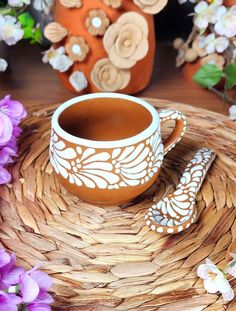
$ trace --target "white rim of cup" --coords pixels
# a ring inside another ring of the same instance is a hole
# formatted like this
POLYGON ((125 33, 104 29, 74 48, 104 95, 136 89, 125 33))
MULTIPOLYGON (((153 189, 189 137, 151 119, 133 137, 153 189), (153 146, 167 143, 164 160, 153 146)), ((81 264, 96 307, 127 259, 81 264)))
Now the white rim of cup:
POLYGON ((128 95, 116 93, 94 93, 80 96, 73 98, 67 101, 58 107, 55 111, 52 117, 52 127, 59 136, 69 142, 80 145, 93 148, 112 148, 123 147, 136 144, 150 137, 159 127, 160 121, 158 113, 153 106, 141 99, 128 95), (68 108, 73 105, 83 101, 97 98, 119 98, 131 101, 137 104, 142 106, 149 111, 152 117, 152 121, 150 125, 144 130, 136 135, 124 139, 111 141, 104 141, 92 140, 81 138, 77 136, 72 135, 65 131, 59 124, 58 120, 61 114, 68 108))

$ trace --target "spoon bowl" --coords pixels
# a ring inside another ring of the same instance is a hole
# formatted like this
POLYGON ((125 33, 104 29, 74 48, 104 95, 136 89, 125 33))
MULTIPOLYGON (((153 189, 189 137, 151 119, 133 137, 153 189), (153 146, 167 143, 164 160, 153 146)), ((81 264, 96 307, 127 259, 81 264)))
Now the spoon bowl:
POLYGON ((211 149, 203 148, 196 152, 195 156, 188 164, 180 180, 175 192, 170 194, 166 197, 156 204, 149 208, 145 216, 145 220, 148 227, 152 230, 162 234, 178 233, 188 228, 196 221, 197 215, 197 211, 195 203, 196 195, 202 184, 208 170, 215 158, 215 154, 211 149))

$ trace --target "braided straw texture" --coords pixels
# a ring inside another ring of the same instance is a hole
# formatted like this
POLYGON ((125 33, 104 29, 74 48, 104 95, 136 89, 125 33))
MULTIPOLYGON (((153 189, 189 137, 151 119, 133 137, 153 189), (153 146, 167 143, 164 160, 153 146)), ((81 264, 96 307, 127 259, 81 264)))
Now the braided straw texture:
MULTIPOLYGON (((89 205, 70 195, 58 184, 49 162, 48 151, 50 132, 50 118, 56 106, 36 106, 30 108, 29 116, 24 123, 24 131, 20 146, 19 158, 12 168, 13 183, 0 187, 1 206, 0 211, 0 245, 15 252, 18 258, 18 263, 28 268, 41 261, 45 261, 43 268, 53 277, 54 283, 52 290, 55 300, 55 310, 96 310, 185 311, 197 311, 204 310, 211 311, 236 310, 236 301, 224 306, 221 296, 205 293, 202 281, 196 276, 196 270, 200 263, 207 257, 217 264, 223 267, 230 257, 229 253, 236 251, 236 125, 225 117, 215 113, 181 104, 148 99, 148 101, 160 109, 176 109, 186 114, 188 122, 188 130, 182 141, 170 152, 166 155, 161 175, 151 189, 139 198, 125 206, 103 207, 89 205), (217 152, 217 158, 213 164, 197 196, 198 221, 187 230, 176 235, 162 237, 145 226, 144 215, 152 203, 173 191, 187 163, 192 158, 197 148, 212 147, 217 152)), ((165 124, 162 132, 164 137, 171 130, 172 124, 165 124)), ((230 281, 232 286, 236 290, 236 279, 230 281)))

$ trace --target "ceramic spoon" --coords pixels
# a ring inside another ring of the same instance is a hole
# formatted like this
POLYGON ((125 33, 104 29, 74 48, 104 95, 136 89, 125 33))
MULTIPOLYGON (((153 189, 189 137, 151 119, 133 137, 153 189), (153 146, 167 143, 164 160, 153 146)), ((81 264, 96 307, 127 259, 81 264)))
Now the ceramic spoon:
POLYGON ((197 151, 193 159, 188 164, 180 180, 175 192, 169 195, 156 204, 149 208, 145 216, 146 224, 152 230, 163 234, 180 232, 186 229, 196 220, 197 214, 195 203, 196 195, 200 188, 208 170, 215 158, 215 153, 210 149, 204 148, 197 151))

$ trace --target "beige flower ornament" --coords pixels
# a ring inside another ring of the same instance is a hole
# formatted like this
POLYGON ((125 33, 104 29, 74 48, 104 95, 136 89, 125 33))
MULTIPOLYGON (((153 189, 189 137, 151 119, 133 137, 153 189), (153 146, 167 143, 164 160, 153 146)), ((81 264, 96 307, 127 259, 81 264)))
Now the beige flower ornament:
POLYGON ((116 23, 112 24, 107 30, 104 36, 103 41, 104 47, 108 55, 110 60, 116 67, 125 69, 133 67, 137 62, 142 59, 147 55, 149 47, 148 38, 148 25, 145 18, 141 15, 137 13, 133 12, 129 12, 124 14, 118 19, 116 23))
POLYGON ((91 10, 89 13, 89 17, 87 17, 85 24, 87 28, 89 33, 94 36, 96 36, 100 35, 100 36, 104 35, 104 34, 110 23, 110 21, 106 14, 103 10, 91 10))
POLYGON ((81 62, 85 60, 89 51, 89 47, 85 41, 83 37, 79 36, 72 36, 71 38, 70 36, 69 42, 65 45, 65 49, 69 57, 72 61, 76 61, 81 62))
POLYGON ((222 70, 225 63, 225 60, 223 56, 217 54, 217 53, 213 53, 201 59, 201 64, 202 66, 206 64, 211 64, 215 65, 221 70, 222 70))
POLYGON ((44 34, 47 39, 53 43, 57 43, 61 41, 67 36, 68 32, 66 28, 65 28, 60 24, 56 22, 51 22, 46 26, 44 30, 44 34))
POLYGON ((82 1, 80 0, 60 0, 60 2, 64 7, 69 8, 80 8, 82 5, 82 1))
POLYGON ((166 5, 168 2, 168 0, 133 0, 136 5, 140 7, 143 12, 150 14, 156 14, 160 12, 166 5))
POLYGON ((123 0, 103 0, 103 2, 108 6, 112 6, 110 7, 117 9, 115 8, 119 8, 121 5, 123 0))
POLYGON ((104 91, 113 92, 124 89, 128 84, 130 80, 131 76, 130 71, 128 70, 120 69, 115 67, 108 58, 104 58, 104 59, 99 60, 95 65, 91 73, 91 77, 92 81, 96 86, 99 90, 104 91))

